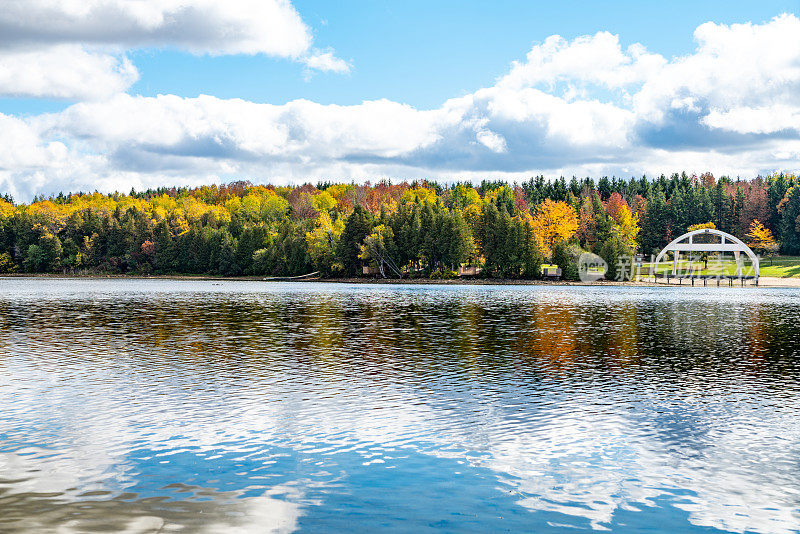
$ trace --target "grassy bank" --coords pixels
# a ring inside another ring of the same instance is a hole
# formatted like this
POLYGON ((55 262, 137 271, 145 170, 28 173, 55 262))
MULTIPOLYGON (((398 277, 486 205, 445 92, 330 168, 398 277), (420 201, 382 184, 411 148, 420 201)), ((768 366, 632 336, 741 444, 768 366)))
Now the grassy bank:
MULTIPOLYGON (((787 278, 800 278, 800 256, 778 256, 780 257, 762 259, 760 265, 760 276, 764 277, 787 278)), ((695 274, 713 276, 721 275, 728 276, 735 276, 737 270, 735 262, 732 260, 719 263, 709 260, 708 264, 702 261, 691 261, 683 260, 678 262, 678 270, 683 273, 692 270, 695 274)), ((659 264, 658 273, 665 274, 670 273, 674 267, 672 261, 665 260, 659 264)), ((743 269, 743 275, 753 275, 753 268, 749 262, 744 262, 743 269)), ((650 264, 644 264, 645 268, 650 267, 650 264)))

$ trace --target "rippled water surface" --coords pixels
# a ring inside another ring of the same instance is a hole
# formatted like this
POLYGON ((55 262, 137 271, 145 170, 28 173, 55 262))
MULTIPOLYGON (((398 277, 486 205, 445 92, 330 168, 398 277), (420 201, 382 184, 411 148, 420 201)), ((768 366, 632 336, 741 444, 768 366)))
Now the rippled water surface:
POLYGON ((568 527, 619 532, 797 532, 800 528, 800 291, 762 288, 608 288, 504 286, 387 286, 298 283, 0 279, 0 532, 56 531, 200 532, 501 531, 560 532, 568 527))

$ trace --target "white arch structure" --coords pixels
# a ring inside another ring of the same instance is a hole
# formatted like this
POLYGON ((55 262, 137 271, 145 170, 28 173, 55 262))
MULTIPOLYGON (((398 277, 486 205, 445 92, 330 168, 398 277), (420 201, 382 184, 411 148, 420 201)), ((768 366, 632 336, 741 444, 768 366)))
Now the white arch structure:
POLYGON ((657 273, 659 262, 669 252, 674 252, 672 276, 677 276, 677 261, 679 252, 733 252, 737 266, 737 277, 742 278, 742 262, 741 253, 747 254, 753 265, 755 278, 759 279, 759 259, 746 244, 734 236, 716 229, 705 228, 689 232, 671 241, 656 257, 653 273, 657 273), (720 243, 695 243, 693 238, 698 235, 714 235, 720 237, 720 243))

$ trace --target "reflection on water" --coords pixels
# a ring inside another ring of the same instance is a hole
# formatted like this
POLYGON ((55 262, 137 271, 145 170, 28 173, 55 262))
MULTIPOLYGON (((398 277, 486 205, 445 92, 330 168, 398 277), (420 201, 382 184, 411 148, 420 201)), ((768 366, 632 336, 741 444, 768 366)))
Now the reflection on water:
POLYGON ((25 280, 0 280, 0 531, 261 532, 381 530, 558 531, 564 528, 663 531, 797 532, 800 520, 800 291, 775 289, 388 286, 226 282, 25 280))

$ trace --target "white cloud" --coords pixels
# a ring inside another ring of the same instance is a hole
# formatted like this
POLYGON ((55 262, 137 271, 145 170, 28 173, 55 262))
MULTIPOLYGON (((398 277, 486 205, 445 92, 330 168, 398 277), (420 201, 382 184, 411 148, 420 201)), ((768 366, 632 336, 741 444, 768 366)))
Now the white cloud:
POLYGON ((32 122, 48 136, 65 137, 79 140, 93 150, 112 153, 121 149, 146 151, 152 158, 167 155, 220 159, 246 159, 269 157, 301 161, 306 158, 335 159, 366 155, 385 158, 395 157, 431 144, 438 138, 437 128, 442 111, 419 111, 409 106, 385 100, 365 102, 357 106, 322 105, 305 100, 296 100, 283 105, 258 104, 238 99, 225 100, 203 95, 197 98, 185 98, 169 95, 154 97, 136 97, 121 93, 108 101, 77 104, 58 114, 40 116, 32 122))
POLYGON ((725 111, 712 110, 702 119, 702 123, 710 127, 745 134, 751 133, 758 134, 766 134, 778 132, 784 130, 791 130, 800 131, 800 106, 791 106, 782 104, 769 107, 738 107, 725 111))
POLYGON ((484 129, 480 129, 476 134, 477 141, 495 153, 503 153, 507 152, 507 145, 504 137, 490 130, 484 129))
POLYGON ((121 52, 125 50, 147 48, 174 48, 196 54, 220 55, 239 54, 262 54, 302 62, 308 69, 339 73, 349 72, 350 65, 329 51, 314 50, 311 32, 289 0, 91 0, 6 0, 0 10, 0 95, 61 98, 79 100, 103 98, 128 89, 138 78, 137 70, 121 52))
POLYGON ((310 50, 312 39, 311 32, 288 0, 228 0, 221 2, 214 0, 6 0, 0 13, 0 43, 13 46, 22 43, 79 43, 118 46, 130 48, 153 47, 175 47, 199 54, 265 54, 280 57, 299 58, 310 50))
POLYGON ((663 67, 666 61, 661 55, 649 53, 641 44, 635 44, 623 51, 618 36, 604 31, 591 36, 581 36, 570 42, 557 35, 550 36, 540 45, 534 46, 527 55, 525 62, 515 62, 510 73, 502 78, 500 85, 510 88, 520 88, 544 84, 552 85, 558 82, 587 82, 612 88, 616 88, 643 81, 663 67))
POLYGON ((800 38, 800 19, 793 15, 781 15, 768 23, 759 25, 745 24, 722 25, 709 22, 698 27, 694 35, 699 45, 694 53, 673 60, 648 78, 636 96, 634 108, 641 119, 661 124, 668 119, 670 112, 681 111, 704 115, 712 111, 720 113, 739 107, 754 107, 783 105, 800 106, 800 38))
POLYGON ((350 70, 350 64, 346 61, 335 56, 332 51, 316 51, 302 59, 309 69, 316 70, 323 72, 348 73, 350 70))
POLYGON ((59 143, 53 143, 46 147, 42 142, 38 134, 23 120, 0 113, 0 135, 2 135, 2 142, 0 142, 0 169, 6 171, 30 169, 37 169, 45 166, 64 149, 64 145, 59 143))
MULTIPOLYGON (((67 189, 118 189, 174 183, 200 183, 242 177, 275 182, 386 177, 454 179, 496 177, 523 179, 534 173, 593 175, 636 175, 686 171, 750 176, 775 169, 798 170, 800 95, 800 19, 785 14, 763 24, 720 25, 707 22, 696 30, 697 50, 685 56, 667 59, 636 44, 623 48, 618 37, 605 32, 568 41, 556 35, 533 47, 524 61, 516 63, 493 86, 444 102, 438 109, 424 110, 383 99, 349 106, 325 105, 301 99, 278 106, 204 96, 189 99, 171 95, 148 98, 122 94, 103 100, 76 104, 60 113, 32 117, 18 123, 30 131, 32 153, 40 153, 56 142, 64 155, 39 166, 14 167, 13 157, 0 151, 0 176, 25 198, 34 192, 67 189)), ((305 61, 313 68, 344 71, 346 65, 329 53, 311 49, 305 61)), ((161 15, 137 14, 140 27, 162 27, 161 15)))
POLYGON ((0 52, 0 95, 36 97, 51 97, 69 99, 95 99, 104 98, 125 90, 138 79, 138 71, 126 57, 99 52, 91 52, 79 45, 66 44, 28 50, 14 50, 0 52))

